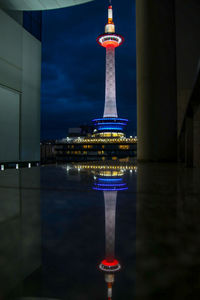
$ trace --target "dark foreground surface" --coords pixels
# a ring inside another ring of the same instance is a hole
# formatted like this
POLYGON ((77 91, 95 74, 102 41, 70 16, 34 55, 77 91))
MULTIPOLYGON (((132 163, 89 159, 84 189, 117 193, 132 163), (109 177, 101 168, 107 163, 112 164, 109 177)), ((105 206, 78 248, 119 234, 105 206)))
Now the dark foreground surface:
MULTIPOLYGON (((62 165, 56 166, 34 167, 30 169, 0 171, 0 299, 22 299, 26 300, 45 299, 107 299, 107 291, 103 273, 97 267, 105 255, 105 225, 104 192, 100 190, 94 190, 96 178, 102 170, 94 167, 84 168, 80 166, 62 165)), ((113 299, 197 299, 200 293, 200 170, 194 169, 186 169, 180 166, 165 164, 140 164, 135 168, 130 170, 128 166, 113 169, 119 171, 125 188, 117 191, 115 240, 115 255, 122 267, 120 271, 115 274, 115 281, 113 285, 113 299)))

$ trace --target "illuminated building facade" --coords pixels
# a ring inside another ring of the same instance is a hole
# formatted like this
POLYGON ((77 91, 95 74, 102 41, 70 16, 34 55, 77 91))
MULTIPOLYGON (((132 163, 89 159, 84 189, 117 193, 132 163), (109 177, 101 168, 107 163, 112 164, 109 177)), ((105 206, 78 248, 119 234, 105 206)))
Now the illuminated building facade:
POLYGON ((73 140, 69 140, 65 142, 59 142, 54 146, 55 152, 55 158, 57 162, 70 161, 87 161, 94 160, 101 161, 109 159, 116 160, 121 158, 136 157, 137 142, 137 138, 102 138, 78 138, 73 140))
POLYGON ((93 121, 97 131, 95 136, 106 137, 119 137, 124 136, 123 132, 124 128, 127 124, 128 120, 126 119, 118 118, 117 108, 116 101, 116 90, 115 67, 115 48, 119 47, 123 43, 124 39, 121 35, 115 33, 115 26, 113 20, 113 14, 112 7, 113 6, 109 5, 108 10, 108 21, 105 27, 105 33, 97 37, 98 44, 106 49, 106 61, 105 84, 105 101, 103 118, 94 119, 93 121))

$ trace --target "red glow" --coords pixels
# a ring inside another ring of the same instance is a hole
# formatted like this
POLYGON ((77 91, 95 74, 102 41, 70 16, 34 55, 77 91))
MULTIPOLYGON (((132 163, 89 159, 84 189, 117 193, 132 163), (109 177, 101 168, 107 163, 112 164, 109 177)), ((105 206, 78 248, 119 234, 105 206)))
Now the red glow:
POLYGON ((124 40, 123 36, 116 34, 101 34, 103 35, 99 35, 96 40, 99 45, 105 47, 105 48, 110 46, 111 47, 115 48, 121 45, 124 41, 124 40), (106 38, 106 40, 103 39, 104 41, 103 40, 102 42, 102 38, 106 38))
POLYGON ((114 260, 110 262, 105 259, 105 260, 102 261, 101 264, 109 267, 116 266, 119 264, 118 260, 114 259, 114 260))
POLYGON ((111 4, 108 8, 108 9, 112 9, 112 8, 111 4))
POLYGON ((101 46, 102 44, 102 46, 107 48, 108 47, 114 47, 115 48, 119 46, 119 43, 115 41, 111 40, 113 41, 106 41, 102 42, 101 46))

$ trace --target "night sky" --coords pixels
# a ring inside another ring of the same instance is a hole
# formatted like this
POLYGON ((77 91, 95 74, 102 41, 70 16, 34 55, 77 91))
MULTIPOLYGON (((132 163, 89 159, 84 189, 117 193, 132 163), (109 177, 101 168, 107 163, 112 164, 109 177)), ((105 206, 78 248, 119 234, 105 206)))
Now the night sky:
MULTIPOLYGON (((105 92, 105 49, 99 46, 96 42, 96 37, 100 34, 104 32, 104 26, 107 21, 107 13, 108 1, 102 0, 97 0, 86 4, 53 11, 47 11, 43 13, 42 52, 42 96, 41 119, 41 140, 65 138, 69 127, 78 127, 84 124, 91 124, 92 119, 103 116, 105 92)), ((124 36, 125 40, 124 44, 120 47, 116 49, 116 75, 117 97, 118 117, 129 118, 129 124, 126 132, 130 135, 136 135, 136 46, 135 13, 135 5, 133 0, 122 1, 120 0, 113 0, 112 3, 116 32, 124 36)))

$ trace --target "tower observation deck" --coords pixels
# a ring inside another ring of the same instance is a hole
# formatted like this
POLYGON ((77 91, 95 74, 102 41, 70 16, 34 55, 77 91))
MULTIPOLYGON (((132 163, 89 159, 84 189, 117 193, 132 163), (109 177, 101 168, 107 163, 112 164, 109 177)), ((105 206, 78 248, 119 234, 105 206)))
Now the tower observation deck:
POLYGON ((108 5, 108 21, 105 27, 105 32, 97 37, 97 43, 102 47, 106 48, 106 61, 105 84, 105 101, 103 118, 93 120, 95 126, 97 130, 100 135, 104 135, 104 133, 110 133, 111 137, 113 133, 119 133, 119 136, 123 134, 123 129, 127 124, 128 120, 126 119, 118 118, 117 108, 116 101, 116 89, 115 66, 115 48, 119 47, 124 42, 124 38, 120 35, 115 33, 115 26, 113 20, 113 14, 112 5, 108 5))

